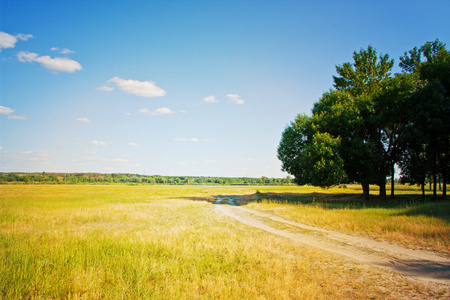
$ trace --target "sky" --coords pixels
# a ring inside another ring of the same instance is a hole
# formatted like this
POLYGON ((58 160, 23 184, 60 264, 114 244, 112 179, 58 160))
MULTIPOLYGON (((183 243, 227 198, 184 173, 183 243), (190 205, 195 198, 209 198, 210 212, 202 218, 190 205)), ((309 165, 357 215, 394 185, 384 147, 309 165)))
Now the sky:
POLYGON ((283 129, 300 113, 310 114, 314 103, 333 86, 336 65, 352 61, 352 53, 371 44, 380 53, 389 54, 395 61, 394 73, 399 71, 399 58, 404 52, 437 38, 449 46, 450 40, 450 1, 322 1, 256 0, 200 1, 84 0, 46 1, 0 0, 0 172, 79 172, 128 173, 171 176, 286 177, 276 156, 283 129))

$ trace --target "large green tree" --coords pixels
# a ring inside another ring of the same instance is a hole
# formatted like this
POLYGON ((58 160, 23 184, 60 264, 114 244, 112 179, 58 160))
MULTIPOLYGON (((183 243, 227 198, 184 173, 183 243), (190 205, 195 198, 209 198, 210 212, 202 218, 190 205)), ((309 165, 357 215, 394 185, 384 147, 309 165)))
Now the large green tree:
POLYGON ((339 138, 334 138, 330 134, 318 132, 312 118, 305 115, 299 114, 293 123, 285 128, 278 149, 278 157, 282 163, 282 169, 290 174, 294 176, 294 182, 300 185, 310 184, 324 188, 341 183, 345 175, 343 168, 343 161, 338 153, 340 142, 339 138))
POLYGON ((374 105, 373 124, 376 129, 371 139, 377 142, 382 161, 380 163, 387 174, 388 169, 391 177, 391 197, 394 197, 395 165, 400 163, 403 151, 402 142, 406 138, 405 133, 405 127, 409 125, 410 121, 410 98, 418 88, 418 77, 410 74, 397 74, 393 77, 389 78, 383 82, 382 89, 374 99, 374 105))
POLYGON ((385 197, 385 186, 386 174, 390 172, 385 166, 383 159, 383 145, 377 133, 374 110, 374 101, 382 90, 384 82, 388 80, 393 64, 388 55, 378 55, 375 49, 369 45, 367 49, 363 49, 353 54, 354 62, 336 66, 336 70, 339 76, 334 76, 335 89, 325 93, 314 105, 312 117, 299 116, 293 124, 285 129, 278 151, 279 157, 283 164, 283 169, 294 176, 297 183, 305 183, 323 186, 328 186, 346 178, 351 181, 361 182, 364 196, 367 200, 369 196, 369 185, 374 183, 380 185, 380 193, 385 197))
MULTIPOLYGON (((395 165, 401 166, 403 178, 412 183, 424 184, 426 176, 432 175, 436 186, 436 176, 442 176, 444 183, 444 196, 449 170, 450 105, 449 100, 450 56, 444 45, 437 40, 411 50, 402 57, 400 65, 403 69, 403 73, 392 76, 391 72, 394 62, 387 54, 378 56, 377 52, 372 46, 353 53, 353 61, 336 66, 337 76, 333 76, 335 89, 324 93, 314 105, 311 118, 301 114, 285 129, 278 150, 278 156, 283 164, 283 170, 295 176, 295 182, 299 184, 311 184, 326 187, 337 183, 341 180, 355 181, 361 183, 365 199, 369 199, 369 184, 379 185, 381 199, 386 198, 386 179, 388 175, 394 182, 395 165)), ((394 185, 391 184, 391 195, 394 196, 394 185)))
POLYGON ((413 74, 419 77, 422 85, 411 98, 411 104, 409 108, 411 119, 407 128, 410 136, 416 140, 405 140, 405 150, 402 165, 404 180, 413 183, 423 184, 423 178, 431 176, 433 183, 433 194, 436 198, 437 190, 437 176, 441 177, 443 181, 443 196, 446 197, 446 187, 449 174, 450 121, 450 53, 442 42, 437 40, 425 43, 421 48, 416 47, 404 54, 400 59, 400 66, 405 73, 413 74))
MULTIPOLYGON (((378 184, 381 198, 386 198, 386 176, 391 173, 390 165, 386 163, 386 144, 383 140, 382 125, 379 121, 376 109, 376 103, 391 77, 391 72, 394 62, 387 53, 378 55, 376 50, 370 44, 367 48, 353 53, 353 63, 348 62, 335 67, 339 76, 333 76, 334 86, 337 91, 346 93, 348 100, 339 104, 341 109, 350 111, 353 115, 349 118, 348 113, 344 112, 340 115, 333 116, 339 120, 341 127, 327 128, 322 129, 328 132, 334 131, 333 135, 341 137, 342 145, 340 153, 344 160, 347 174, 350 180, 359 181, 362 185, 365 198, 368 199, 369 193, 369 184, 378 184)), ((319 106, 314 107, 316 114, 320 114, 319 106)))

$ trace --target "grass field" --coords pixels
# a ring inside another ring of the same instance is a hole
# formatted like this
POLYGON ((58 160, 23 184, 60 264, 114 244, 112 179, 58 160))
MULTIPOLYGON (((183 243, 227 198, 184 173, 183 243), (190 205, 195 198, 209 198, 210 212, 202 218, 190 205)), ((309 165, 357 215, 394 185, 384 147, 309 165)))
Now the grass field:
POLYGON ((385 240, 401 244, 414 249, 425 249, 438 252, 450 258, 450 201, 431 201, 431 197, 423 199, 418 188, 409 186, 397 186, 395 199, 380 203, 375 195, 370 202, 361 201, 360 196, 361 190, 359 186, 353 185, 344 190, 337 188, 326 190, 320 190, 310 187, 303 187, 300 192, 264 192, 245 198, 259 200, 247 204, 250 208, 267 211, 292 220, 311 225, 317 225, 325 228, 353 234, 367 236, 380 240, 385 240))
POLYGON ((194 299, 320 299, 340 298, 355 299, 380 298, 437 298, 445 292, 419 283, 414 283, 396 274, 346 261, 335 255, 297 244, 236 222, 216 213, 213 203, 214 195, 247 195, 241 203, 255 209, 266 210, 303 222, 404 243, 449 253, 449 203, 418 201, 420 191, 409 187, 399 192, 401 200, 395 203, 380 204, 376 202, 351 204, 347 199, 357 199, 358 187, 350 186, 346 189, 324 190, 304 187, 176 187, 141 186, 39 185, 1 185, 0 190, 0 297, 4 299, 194 299))

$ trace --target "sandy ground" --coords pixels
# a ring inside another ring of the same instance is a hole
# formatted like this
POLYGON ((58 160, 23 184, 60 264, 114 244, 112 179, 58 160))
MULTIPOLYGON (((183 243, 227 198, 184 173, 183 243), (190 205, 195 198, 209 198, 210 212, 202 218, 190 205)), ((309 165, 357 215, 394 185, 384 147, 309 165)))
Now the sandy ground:
POLYGON ((450 290, 450 259, 445 258, 428 251, 408 249, 402 246, 386 242, 381 242, 367 238, 354 236, 334 231, 290 221, 271 214, 237 206, 233 201, 233 197, 217 196, 215 208, 217 212, 236 220, 249 226, 263 230, 276 235, 285 237, 295 242, 304 244, 341 255, 354 261, 391 270, 413 279, 439 285, 450 290), (289 225, 290 229, 279 229, 283 225, 289 225))

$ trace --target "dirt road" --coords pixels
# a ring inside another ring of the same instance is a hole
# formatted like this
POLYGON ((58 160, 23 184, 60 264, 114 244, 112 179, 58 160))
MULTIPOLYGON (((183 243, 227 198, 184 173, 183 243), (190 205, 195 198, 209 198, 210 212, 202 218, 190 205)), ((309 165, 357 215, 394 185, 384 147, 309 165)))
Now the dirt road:
POLYGON ((402 246, 386 242, 381 242, 367 238, 354 236, 334 231, 290 221, 271 214, 237 206, 233 201, 237 198, 225 196, 217 196, 215 209, 220 213, 247 225, 263 230, 276 235, 288 238, 296 242, 308 245, 327 251, 341 255, 355 261, 391 270, 415 279, 441 284, 450 288, 450 259, 445 258, 428 251, 408 249, 402 246), (291 229, 282 228, 289 224, 291 229))

